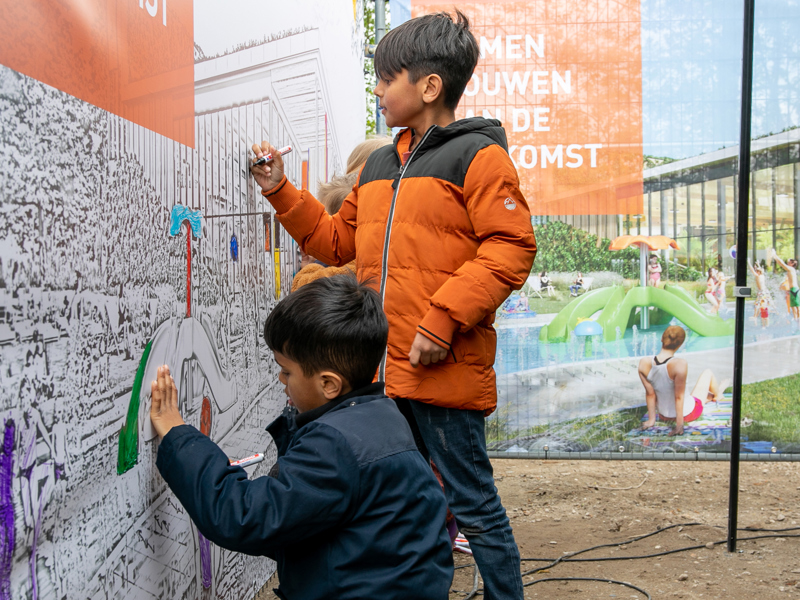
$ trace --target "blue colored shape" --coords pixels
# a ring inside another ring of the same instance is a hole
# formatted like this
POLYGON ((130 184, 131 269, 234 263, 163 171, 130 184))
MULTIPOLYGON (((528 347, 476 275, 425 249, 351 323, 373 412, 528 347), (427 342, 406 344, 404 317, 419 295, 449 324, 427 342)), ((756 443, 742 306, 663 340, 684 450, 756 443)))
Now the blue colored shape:
POLYGON ((231 257, 234 262, 238 262, 238 242, 236 237, 234 233, 231 238, 230 245, 230 249, 231 257))
POLYGON ((170 217, 170 227, 169 232, 170 236, 175 236, 179 234, 184 221, 188 221, 194 237, 199 238, 202 232, 202 213, 198 210, 193 210, 181 205, 177 204, 173 206, 170 217))
POLYGON ((765 441, 749 441, 745 443, 741 443, 741 447, 742 451, 750 453, 763 454, 771 454, 772 452, 773 442, 765 441))
POLYGON ((577 324, 574 329, 575 334, 579 336, 585 336, 598 335, 603 333, 603 329, 601 325, 595 321, 591 320, 586 320, 577 324))
POLYGON ((390 25, 392 29, 411 19, 411 0, 390 0, 390 25))

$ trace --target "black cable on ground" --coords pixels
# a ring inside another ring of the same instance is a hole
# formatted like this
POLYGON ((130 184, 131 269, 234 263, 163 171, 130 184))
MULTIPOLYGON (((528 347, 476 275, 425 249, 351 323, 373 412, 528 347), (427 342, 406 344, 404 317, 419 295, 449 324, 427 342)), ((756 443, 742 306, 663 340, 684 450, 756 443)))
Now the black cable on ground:
MULTIPOLYGON (((659 557, 686 551, 707 548, 706 544, 686 547, 660 552, 655 554, 613 557, 579 558, 573 557, 601 548, 618 547, 622 545, 627 545, 678 527, 700 526, 705 524, 697 522, 679 523, 661 528, 653 532, 634 537, 622 542, 603 544, 576 551, 555 559, 543 558, 521 558, 521 562, 547 562, 547 565, 526 571, 521 573, 522 578, 554 567, 561 563, 574 562, 598 562, 624 560, 636 560, 659 557)), ((648 600, 652 599, 648 592, 629 583, 615 580, 596 578, 565 577, 561 578, 545 578, 523 583, 524 587, 547 581, 596 581, 628 587, 644 595, 648 600)), ((744 541, 777 538, 800 538, 800 534, 785 534, 781 532, 800 530, 800 527, 793 527, 777 529, 759 528, 749 528, 738 528, 739 531, 758 532, 772 532, 772 535, 763 535, 738 538, 739 541, 744 541)), ((464 600, 470 600, 483 592, 478 586, 478 578, 479 572, 476 563, 471 563, 466 565, 459 565, 456 569, 473 567, 474 577, 473 588, 464 600)), ((711 542, 715 545, 726 544, 727 540, 711 542)), ((720 528, 718 525, 709 527, 720 528)))
MULTIPOLYGON (((744 528, 738 528, 738 531, 749 531, 753 532, 762 531, 776 532, 791 531, 800 530, 800 527, 792 527, 776 529, 762 528, 746 527, 744 528)), ((714 526, 721 529, 724 527, 718 526, 714 526)))
POLYGON ((630 583, 607 579, 597 578, 571 577, 566 577, 562 578, 548 578, 540 579, 525 583, 523 583, 523 587, 527 587, 539 583, 553 581, 587 581, 600 582, 624 586, 632 589, 644 595, 648 600, 652 600, 652 599, 648 592, 630 583))
POLYGON ((466 596, 465 600, 470 600, 476 597, 479 592, 479 571, 477 566, 474 562, 470 565, 464 565, 473 567, 473 587, 469 594, 466 596))

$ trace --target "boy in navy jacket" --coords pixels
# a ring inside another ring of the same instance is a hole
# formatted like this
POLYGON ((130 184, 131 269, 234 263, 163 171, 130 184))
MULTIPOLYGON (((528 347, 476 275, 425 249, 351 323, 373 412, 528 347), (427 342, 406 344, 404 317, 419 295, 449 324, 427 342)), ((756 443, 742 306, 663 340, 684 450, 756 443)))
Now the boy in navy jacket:
POLYGON ((384 396, 382 383, 371 383, 386 346, 388 327, 377 293, 347 275, 314 281, 281 301, 266 320, 264 337, 281 369, 280 380, 298 413, 296 419, 282 416, 268 428, 278 444, 279 459, 269 476, 249 480, 244 469, 228 465, 228 457, 208 438, 182 420, 177 405, 177 391, 167 365, 160 368, 152 387, 151 421, 161 440, 157 461, 160 472, 203 535, 221 547, 254 555, 264 555, 277 560, 280 583, 279 596, 286 599, 359 598, 446 599, 454 571, 450 543, 444 526, 445 502, 440 486, 416 446, 409 427, 393 401, 384 396))

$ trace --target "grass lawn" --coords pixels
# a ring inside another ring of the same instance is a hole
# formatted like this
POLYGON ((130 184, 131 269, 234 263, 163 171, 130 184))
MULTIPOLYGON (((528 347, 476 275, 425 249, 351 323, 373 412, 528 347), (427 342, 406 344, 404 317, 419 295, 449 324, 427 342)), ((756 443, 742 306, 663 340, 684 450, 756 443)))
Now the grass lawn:
POLYGON ((742 435, 747 435, 750 439, 777 442, 800 442, 800 382, 800 373, 792 376, 744 385, 742 391, 742 415, 753 420, 753 424, 742 430, 742 435))
MULTIPOLYGON (((800 442, 800 374, 743 386, 742 416, 753 420, 752 424, 742 430, 742 435, 752 440, 787 443, 800 442)), ((516 431, 509 431, 508 425, 509 417, 500 409, 486 421, 486 435, 488 443, 544 433, 570 440, 591 448, 607 440, 623 441, 631 430, 640 425, 641 419, 646 412, 645 406, 590 417, 536 426, 516 431)))
POLYGON ((560 312, 569 302, 569 301, 574 299, 569 296, 569 294, 563 294, 558 292, 553 296, 549 296, 544 294, 542 299, 534 296, 529 297, 529 307, 539 314, 552 314, 560 312))

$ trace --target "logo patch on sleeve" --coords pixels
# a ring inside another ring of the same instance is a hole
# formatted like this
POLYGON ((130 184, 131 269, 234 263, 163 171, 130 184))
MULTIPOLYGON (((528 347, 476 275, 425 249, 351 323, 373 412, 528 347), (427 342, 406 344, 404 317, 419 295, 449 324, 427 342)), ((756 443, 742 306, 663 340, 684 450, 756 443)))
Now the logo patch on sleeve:
POLYGON ((517 205, 515 201, 511 198, 506 198, 504 202, 504 204, 505 208, 509 210, 514 210, 515 209, 517 205))

